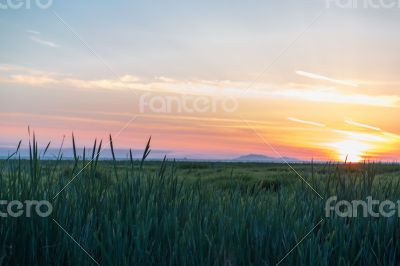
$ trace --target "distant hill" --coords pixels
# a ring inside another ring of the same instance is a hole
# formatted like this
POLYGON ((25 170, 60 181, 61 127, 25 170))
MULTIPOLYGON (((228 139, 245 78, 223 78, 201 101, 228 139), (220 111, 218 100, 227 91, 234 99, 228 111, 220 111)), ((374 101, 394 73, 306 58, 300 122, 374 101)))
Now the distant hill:
POLYGON ((284 162, 283 159, 287 162, 300 162, 299 160, 294 158, 284 157, 283 158, 266 156, 261 154, 247 154, 249 155, 244 155, 237 158, 233 159, 233 161, 240 162, 267 162, 280 163, 284 162))

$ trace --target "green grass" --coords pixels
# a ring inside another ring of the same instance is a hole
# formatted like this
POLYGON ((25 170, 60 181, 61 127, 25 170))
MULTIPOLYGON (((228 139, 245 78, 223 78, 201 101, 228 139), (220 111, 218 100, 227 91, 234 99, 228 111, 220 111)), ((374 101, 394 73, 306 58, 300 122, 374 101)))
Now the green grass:
MULTIPOLYGON (((400 250, 399 218, 362 218, 346 219, 337 217, 325 218, 323 200, 285 164, 261 164, 155 161, 145 161, 150 149, 148 144, 142 160, 110 161, 99 160, 102 143, 97 142, 85 155, 75 153, 75 160, 62 160, 61 152, 57 161, 41 161, 40 156, 45 151, 39 151, 33 136, 30 160, 20 160, 17 153, 14 157, 0 162, 0 199, 25 201, 31 199, 52 201, 54 209, 50 217, 12 218, 0 218, 0 264, 9 265, 94 265, 95 263, 53 220, 59 223, 100 265, 275 265, 283 259, 282 265, 398 265, 400 250)), ((362 199, 369 195, 379 199, 399 199, 399 166, 378 164, 343 165, 329 164, 324 165, 296 164, 295 169, 324 198, 335 195, 342 199, 362 199)))

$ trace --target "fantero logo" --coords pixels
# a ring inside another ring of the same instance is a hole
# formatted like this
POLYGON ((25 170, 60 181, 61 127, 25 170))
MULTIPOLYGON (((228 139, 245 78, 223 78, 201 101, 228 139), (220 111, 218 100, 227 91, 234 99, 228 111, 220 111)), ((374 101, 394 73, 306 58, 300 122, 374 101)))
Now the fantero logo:
POLYGON ((206 96, 193 96, 187 95, 171 96, 167 96, 155 95, 147 93, 140 96, 139 103, 139 108, 141 113, 149 112, 158 113, 206 113, 225 112, 230 113, 236 111, 238 107, 238 102, 236 98, 225 96, 216 96, 212 97, 206 96))
POLYGON ((10 201, 4 200, 0 200, 0 217, 4 218, 11 217, 17 218, 23 216, 30 217, 36 213, 36 215, 43 218, 47 217, 51 214, 53 209, 52 204, 48 201, 44 200, 40 201, 32 200, 27 200, 23 202, 16 200, 10 201))
POLYGON ((354 9, 358 8, 371 9, 385 9, 400 8, 400 0, 326 0, 326 7, 329 8, 333 8, 331 7, 350 9, 354 8, 354 9))
POLYGON ((382 201, 374 199, 370 196, 367 197, 366 200, 352 200, 351 202, 347 200, 343 200, 337 201, 338 200, 337 196, 333 196, 328 198, 325 205, 325 216, 328 218, 335 216, 343 218, 372 217, 383 217, 388 218, 393 216, 397 214, 400 218, 400 201, 395 202, 388 200, 382 201))
POLYGON ((35 7, 41 9, 47 9, 51 7, 53 3, 53 0, 0 0, 0 10, 9 10, 26 9, 30 9, 35 7))

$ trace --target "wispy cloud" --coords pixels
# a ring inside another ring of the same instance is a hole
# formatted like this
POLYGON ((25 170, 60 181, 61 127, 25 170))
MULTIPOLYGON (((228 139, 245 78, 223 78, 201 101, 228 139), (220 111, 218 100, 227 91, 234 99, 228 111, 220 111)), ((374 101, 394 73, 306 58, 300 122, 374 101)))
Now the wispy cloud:
POLYGON ((301 123, 304 124, 311 125, 319 127, 326 127, 326 125, 325 124, 309 121, 299 119, 291 117, 288 117, 287 119, 293 122, 301 123))
POLYGON ((53 84, 57 83, 57 80, 47 75, 37 75, 33 76, 31 75, 12 75, 11 78, 15 83, 20 83, 32 86, 38 86, 42 85, 53 84))
POLYGON ((298 75, 313 79, 318 80, 328 81, 334 83, 349 86, 354 87, 358 87, 358 84, 352 81, 346 80, 341 80, 332 78, 318 74, 304 71, 299 70, 295 72, 298 75))
POLYGON ((382 137, 382 135, 371 134, 365 133, 356 132, 343 130, 332 130, 332 132, 345 135, 353 139, 365 141, 383 142, 388 140, 387 139, 382 137))
POLYGON ((71 87, 83 89, 120 90, 131 90, 164 93, 175 93, 191 95, 223 96, 236 97, 239 99, 242 97, 263 99, 272 98, 285 98, 296 101, 307 101, 314 102, 385 107, 400 107, 400 95, 371 95, 360 93, 344 93, 336 89, 316 88, 298 88, 290 86, 269 84, 255 84, 253 89, 247 91, 246 96, 242 93, 248 84, 247 82, 232 81, 226 80, 179 80, 167 77, 143 78, 133 75, 124 75, 116 78, 94 79, 86 79, 74 78, 73 76, 21 68, 15 68, 5 65, 5 69, 11 70, 6 75, 1 75, 0 82, 30 85, 57 85, 61 87, 71 87))
POLYGON ((54 42, 50 41, 44 40, 36 36, 30 36, 30 39, 35 42, 40 44, 46 46, 53 48, 59 47, 59 45, 54 42))
POLYGON ((359 127, 360 127, 372 130, 381 132, 381 134, 382 134, 393 139, 398 140, 400 139, 400 136, 396 134, 384 131, 381 128, 365 124, 352 121, 353 120, 345 120, 345 123, 359 127))
POLYGON ((399 135, 392 133, 386 132, 382 132, 383 135, 394 138, 395 139, 400 140, 400 135, 399 135))
POLYGON ((30 39, 35 42, 42 45, 53 48, 59 47, 59 45, 52 41, 42 39, 40 36, 42 34, 38 31, 34 30, 26 30, 26 31, 28 34, 30 39))
MULTIPOLYGON (((60 74, 46 70, 35 69, 31 67, 21 65, 5 64, 0 64, 0 71, 3 72, 8 72, 9 75, 28 75, 33 77, 38 76, 54 76, 52 77, 61 76, 60 74)), ((2 77, 7 77, 5 76, 8 75, 3 73, 2 77)))
POLYGON ((364 128, 373 130, 378 131, 383 131, 380 128, 365 124, 356 122, 349 120, 345 120, 345 123, 356 126, 364 128))
MULTIPOLYGON (((170 92, 197 94, 206 94, 210 95, 217 94, 228 94, 233 97, 239 97, 243 96, 242 92, 246 87, 247 83, 241 82, 225 81, 192 80, 194 81, 175 80, 168 78, 157 78, 147 82, 133 76, 128 75, 117 79, 89 80, 68 79, 67 82, 81 88, 123 89, 132 89, 149 91, 170 92), (131 79, 123 77, 133 77, 132 81, 126 81, 131 79)), ((318 88, 314 89, 301 89, 282 86, 277 87, 270 84, 257 84, 254 89, 248 90, 245 97, 269 98, 274 97, 284 97, 296 100, 344 104, 350 104, 385 107, 400 107, 400 97, 396 95, 381 95, 377 96, 373 95, 352 93, 346 94, 334 89, 327 90, 318 88)))
POLYGON ((265 94, 273 95, 303 100, 318 102, 334 103, 343 104, 352 104, 372 106, 389 107, 399 107, 400 97, 396 95, 390 96, 383 95, 381 96, 375 96, 364 94, 345 94, 341 92, 336 90, 314 89, 297 89, 287 88, 287 89, 265 92, 265 94))
POLYGON ((31 30, 26 30, 26 32, 30 34, 38 35, 41 33, 39 31, 31 30))

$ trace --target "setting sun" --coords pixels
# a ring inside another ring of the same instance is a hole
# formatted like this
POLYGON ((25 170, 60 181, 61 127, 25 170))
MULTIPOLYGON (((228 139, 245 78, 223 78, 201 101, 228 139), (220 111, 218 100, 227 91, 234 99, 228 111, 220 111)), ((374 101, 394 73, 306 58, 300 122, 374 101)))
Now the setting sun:
POLYGON ((343 141, 329 144, 328 146, 332 147, 336 152, 337 156, 337 160, 343 162, 347 160, 349 162, 358 162, 363 161, 366 157, 368 150, 372 148, 373 147, 369 144, 365 143, 361 141, 353 140, 347 140, 343 141))

